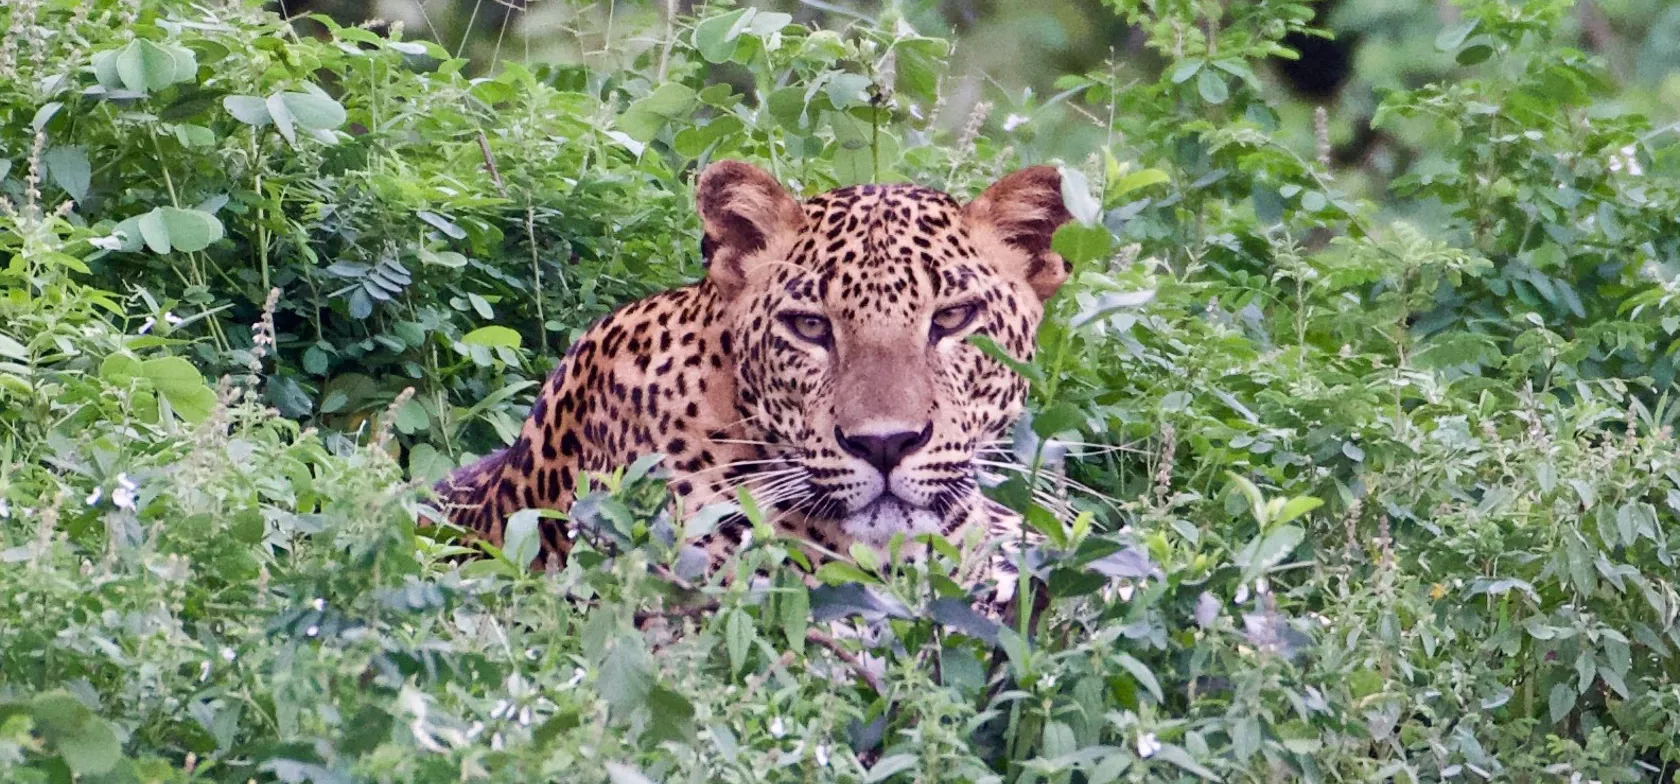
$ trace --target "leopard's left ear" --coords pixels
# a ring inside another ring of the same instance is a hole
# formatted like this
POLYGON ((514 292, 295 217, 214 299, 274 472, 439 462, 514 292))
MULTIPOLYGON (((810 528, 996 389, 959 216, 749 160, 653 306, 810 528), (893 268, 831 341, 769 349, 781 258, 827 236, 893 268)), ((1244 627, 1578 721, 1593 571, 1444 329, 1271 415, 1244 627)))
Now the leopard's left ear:
POLYGON ((1062 178, 1058 169, 1052 166, 1039 165, 1021 169, 997 181, 979 197, 965 207, 965 214, 972 225, 986 228, 1013 253, 1000 254, 999 264, 1015 267, 1041 299, 1049 299, 1066 280, 1071 270, 1070 265, 1051 249, 1052 236, 1060 226, 1073 218, 1062 198, 1062 178))
POLYGON ((740 290, 747 280, 750 270, 777 253, 777 240, 794 236, 804 224, 804 212, 798 202, 769 173, 749 164, 736 161, 721 161, 708 166, 700 175, 696 188, 696 203, 704 232, 702 252, 707 264, 709 279, 731 294, 740 290))

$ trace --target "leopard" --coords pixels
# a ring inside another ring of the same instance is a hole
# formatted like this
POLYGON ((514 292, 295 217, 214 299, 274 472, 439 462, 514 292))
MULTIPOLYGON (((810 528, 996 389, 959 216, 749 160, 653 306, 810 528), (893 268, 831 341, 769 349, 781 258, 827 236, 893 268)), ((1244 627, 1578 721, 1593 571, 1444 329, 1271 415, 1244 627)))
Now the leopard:
MULTIPOLYGON (((594 323, 573 342, 541 389, 513 443, 457 470, 435 487, 451 524, 500 547, 511 515, 525 509, 565 510, 575 501, 581 479, 660 454, 677 517, 682 520, 748 489, 777 534, 802 544, 815 564, 843 555, 860 543, 881 553, 926 533, 960 543, 967 537, 1013 541, 1021 534, 1021 518, 981 492, 981 453, 1002 440, 1022 415, 1029 381, 974 337, 981 336, 1017 362, 1031 361, 1047 302, 1068 279, 1072 266, 1052 249, 1052 234, 1072 218, 1062 199, 1062 173, 1053 165, 1028 166, 1002 177, 966 204, 941 190, 910 184, 854 184, 800 200, 769 173, 749 163, 727 160, 707 164, 694 183, 704 273, 697 281, 627 304, 594 323)), ((750 538, 752 527, 736 513, 695 541, 715 569, 750 538)), ((563 516, 541 519, 539 562, 564 563, 577 538, 563 516)))

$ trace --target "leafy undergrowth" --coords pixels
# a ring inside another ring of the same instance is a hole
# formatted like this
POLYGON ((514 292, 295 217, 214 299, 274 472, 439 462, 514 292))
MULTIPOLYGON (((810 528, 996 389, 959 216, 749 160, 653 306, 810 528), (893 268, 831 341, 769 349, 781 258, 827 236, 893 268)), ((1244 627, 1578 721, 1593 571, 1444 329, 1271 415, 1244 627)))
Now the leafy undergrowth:
POLYGON ((1621 110, 1606 67, 1557 38, 1570 3, 1473 0, 1434 43, 1460 78, 1382 95, 1374 123, 1422 150, 1381 194, 1355 193, 1284 124, 1261 64, 1311 13, 1295 4, 1112 3, 1163 60, 1065 76, 1055 99, 1012 96, 1009 114, 938 124, 947 41, 890 14, 827 31, 770 11, 716 7, 668 29, 656 24, 591 68, 467 61, 396 30, 320 26, 308 37, 253 6, 19 0, 0 9, 0 234, 0 777, 8 781, 1224 781, 1655 780, 1680 765, 1680 595, 1675 586, 1680 467, 1670 400, 1680 248, 1680 159, 1669 128, 1621 110), (645 463, 598 480, 571 520, 585 533, 565 568, 528 573, 535 515, 520 516, 503 552, 475 558, 446 532, 417 531, 430 479, 510 438, 536 382, 575 333, 612 304, 699 274, 687 176, 707 159, 752 158, 807 194, 847 182, 912 179, 968 196, 1006 170, 1041 159, 1038 135, 1065 121, 1097 123, 1108 144, 1062 166, 1073 222, 1055 240, 1076 274, 1052 305, 1029 377, 1034 415, 988 466, 996 493, 1046 537, 1021 564, 1036 577, 1007 625, 972 610, 986 543, 937 548, 925 566, 859 552, 808 587, 785 544, 761 532, 731 567, 744 579, 696 578, 682 542, 713 520, 673 526, 658 473, 645 463))

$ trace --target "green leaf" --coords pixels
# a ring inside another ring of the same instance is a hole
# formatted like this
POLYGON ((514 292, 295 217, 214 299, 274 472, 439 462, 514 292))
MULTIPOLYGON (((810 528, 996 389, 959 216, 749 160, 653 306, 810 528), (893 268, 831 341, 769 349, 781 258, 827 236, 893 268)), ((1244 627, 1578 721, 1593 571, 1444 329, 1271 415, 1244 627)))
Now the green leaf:
POLYGON ((1483 62, 1491 58, 1495 51, 1492 45, 1484 40, 1478 39, 1467 46, 1458 53, 1455 59, 1458 64, 1464 66, 1472 66, 1483 62))
POLYGON ((739 37, 750 21, 750 15, 756 13, 755 9, 748 8, 737 10, 702 20, 695 28, 692 40, 694 45, 704 59, 712 63, 727 63, 733 56, 738 45, 739 37))
POLYGON ((625 636, 618 639, 604 657, 601 663, 596 686, 600 694, 616 715, 626 715, 644 704, 653 686, 654 678, 653 665, 645 648, 637 637, 625 636))
POLYGON ((165 357, 147 360, 141 363, 140 375, 149 381, 155 390, 165 397, 173 411, 186 422, 195 424, 204 420, 216 404, 216 394, 205 382, 199 371, 186 359, 179 357, 165 357))
POLYGON ((346 111, 340 103, 315 87, 311 92, 283 92, 279 97, 298 126, 314 130, 331 130, 340 127, 347 119, 346 111))
POLYGON ((1548 706, 1551 723, 1555 724, 1565 719, 1574 708, 1576 693, 1573 687, 1565 682, 1559 682, 1552 687, 1548 696, 1548 706))
POLYGON ((1479 19, 1470 19, 1447 27, 1440 32, 1435 40, 1435 47, 1441 52, 1450 52, 1458 49, 1468 37, 1479 25, 1479 19))
POLYGON ((725 645, 733 674, 739 676, 745 666, 752 647, 757 635, 751 619, 745 612, 737 610, 728 614, 724 626, 724 635, 725 645))
POLYGON ((1263 527, 1267 523, 1264 498, 1258 487, 1251 481, 1244 477, 1228 470, 1226 474, 1228 478, 1241 492, 1247 501, 1250 509, 1263 527))
POLYGON ((295 121, 281 94, 276 94, 267 98, 265 102, 266 111, 280 134, 289 144, 296 144, 295 121))
POLYGON ((123 86, 132 91, 146 93, 165 88, 176 80, 177 63, 175 57, 169 52, 148 40, 139 39, 131 42, 120 51, 115 60, 115 71, 123 86))
POLYGON ((969 336, 966 340, 969 344, 974 345, 989 357, 1003 364, 1018 374, 1032 381, 1041 383, 1045 380, 1042 370, 1035 365, 1017 360, 988 336, 976 333, 969 336))
POLYGON ((695 709, 691 701, 680 693, 662 685, 656 685, 649 693, 647 701, 650 716, 648 726, 648 742, 657 744, 665 741, 690 742, 695 735, 694 721, 695 709))
POLYGON ((1257 535, 1234 559, 1237 565, 1244 569, 1241 582, 1248 582, 1258 577, 1271 567, 1280 562, 1296 548, 1304 539, 1304 530, 1298 526, 1286 525, 1263 535, 1257 535))
POLYGON ((110 725, 68 692, 57 690, 36 696, 30 704, 31 717, 42 736, 55 749, 72 771, 83 776, 95 776, 111 771, 121 758, 120 742, 110 725))
POLYGON ((1080 429, 1085 422, 1085 416, 1079 407, 1069 402, 1061 402, 1052 405, 1035 415, 1032 421, 1032 430, 1040 436, 1047 438, 1059 432, 1080 429))
POLYGON ((1170 79, 1173 84, 1180 84, 1197 75, 1206 63, 1205 60, 1195 59, 1180 62, 1172 72, 1170 79))
POLYGON ((499 347, 519 348, 522 343, 522 337, 517 331, 508 327, 497 325, 493 325, 476 329, 468 333, 461 338, 461 342, 470 345, 478 345, 492 348, 499 347))
POLYGON ((914 755, 901 753, 887 756, 880 759, 869 770, 867 775, 863 780, 864 784, 872 784, 885 781, 895 775, 915 768, 917 759, 914 755))
MULTIPOLYGON (((154 210, 163 229, 165 236, 162 243, 166 248, 159 253, 167 253, 170 249, 183 252, 193 252, 202 250, 222 238, 224 234, 221 222, 214 216, 202 211, 169 207, 159 207, 154 210)), ((152 243, 151 237, 147 236, 148 245, 152 243)))
POLYGON ((1218 70, 1214 69, 1202 69, 1197 78, 1198 92, 1206 103, 1218 105, 1224 103, 1229 97, 1228 86, 1218 70))
POLYGON ((1315 497, 1303 496, 1297 496, 1289 500, 1271 520, 1271 524, 1279 524, 1291 521, 1323 505, 1323 501, 1315 497))
POLYGON ((1148 168, 1127 174, 1112 185, 1111 189, 1114 196, 1121 196, 1136 190, 1156 184, 1166 183, 1170 181, 1168 174, 1160 169, 1148 168))
POLYGON ((825 92, 834 107, 842 110, 853 107, 867 105, 870 100, 869 92, 872 85, 870 78, 864 75, 845 73, 837 73, 830 78, 825 86, 825 92))
POLYGON ((841 585, 849 583, 878 583, 880 579, 851 563, 840 561, 831 561, 822 565, 817 571, 815 577, 824 584, 833 585, 841 585))
POLYGON ((242 95, 228 95, 223 100, 223 106, 235 119, 245 124, 259 127, 267 125, 273 121, 265 100, 261 97, 242 95))
POLYGON ((20 360, 26 360, 30 357, 27 349, 23 344, 0 332, 0 356, 4 356, 20 360))
POLYGON ((1112 247, 1113 238, 1111 233, 1106 227, 1099 225, 1085 225, 1078 223, 1067 223, 1057 229, 1052 238, 1052 249, 1065 259, 1076 264, 1082 264, 1101 261, 1106 259, 1112 247))
POLYGON ((160 209, 155 209, 150 212, 138 217, 136 226, 147 247, 159 255, 169 253, 171 249, 170 239, 168 230, 163 221, 160 209))
POLYGON ((810 616, 811 607, 808 589, 797 577, 783 581, 779 603, 781 628, 789 648, 797 653, 803 653, 810 616))
POLYGON ((49 175, 55 184, 64 189, 73 200, 79 203, 85 199, 91 182, 91 169, 86 149, 80 146, 62 146, 52 148, 42 157, 49 175))
MULTIPOLYGON (((53 101, 42 105, 33 116, 30 126, 37 133, 41 132, 62 107, 63 102, 53 101)), ((5 176, 0 173, 0 177, 5 176)))
POLYGON ((523 509, 510 516, 506 523, 502 551, 509 561, 522 569, 530 567, 538 557, 541 545, 540 532, 540 524, 543 516, 540 510, 532 509, 523 509))
POLYGON ((1082 171, 1068 167, 1060 167, 1061 185, 1061 195, 1066 208, 1076 221, 1087 226, 1097 226, 1101 219, 1101 204, 1093 197, 1090 185, 1082 171))
POLYGON ((1215 773, 1198 763, 1181 747, 1171 744, 1163 744, 1162 748, 1157 752, 1153 759, 1163 760, 1176 766, 1183 770, 1208 781, 1220 781, 1219 777, 1215 773))
POLYGON ((1137 682, 1147 690, 1157 703, 1164 702, 1164 694, 1162 688, 1150 669, 1141 661, 1125 653, 1119 653, 1116 658, 1117 662, 1132 675, 1137 682))

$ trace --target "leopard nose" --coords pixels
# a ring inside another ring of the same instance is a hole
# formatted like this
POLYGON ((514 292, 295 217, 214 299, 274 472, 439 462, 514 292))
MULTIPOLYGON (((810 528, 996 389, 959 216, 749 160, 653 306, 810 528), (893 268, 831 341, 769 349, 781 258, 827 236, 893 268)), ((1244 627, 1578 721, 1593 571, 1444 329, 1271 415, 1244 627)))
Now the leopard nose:
POLYGON ((885 476, 907 456, 927 445, 931 439, 933 426, 930 421, 919 432, 903 431, 874 434, 847 435, 840 427, 835 426, 835 436, 840 447, 849 454, 867 461, 885 476))

